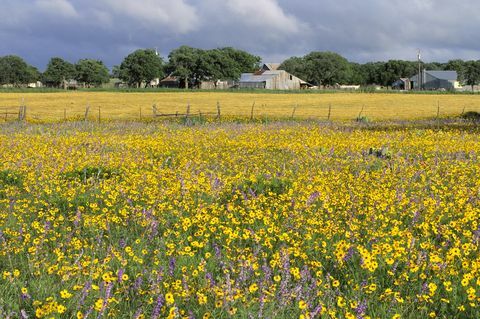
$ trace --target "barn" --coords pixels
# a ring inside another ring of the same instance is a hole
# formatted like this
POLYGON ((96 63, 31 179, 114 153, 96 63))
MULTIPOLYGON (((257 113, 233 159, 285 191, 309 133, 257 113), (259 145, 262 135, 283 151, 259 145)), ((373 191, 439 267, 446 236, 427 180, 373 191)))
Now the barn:
POLYGON ((435 71, 425 70, 421 72, 420 81, 419 80, 419 74, 416 75, 410 78, 411 88, 418 88, 426 90, 453 90, 461 88, 461 87, 457 79, 458 77, 456 71, 435 71))
POLYGON ((243 73, 241 76, 238 87, 245 89, 258 89, 281 90, 297 90, 312 87, 312 85, 289 73, 283 70, 278 70, 279 64, 265 63, 260 70, 254 73, 243 73))

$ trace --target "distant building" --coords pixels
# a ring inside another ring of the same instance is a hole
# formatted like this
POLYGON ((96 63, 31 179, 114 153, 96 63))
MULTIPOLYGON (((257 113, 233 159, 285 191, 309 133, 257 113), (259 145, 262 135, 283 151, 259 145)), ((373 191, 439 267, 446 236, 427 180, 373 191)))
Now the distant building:
POLYGON ((397 90, 403 90, 407 91, 413 89, 412 83, 409 78, 400 78, 399 80, 395 81, 392 85, 392 89, 397 90))
POLYGON ((180 81, 179 77, 170 75, 159 81, 158 87, 167 88, 180 88, 180 81))
POLYGON ((411 84, 409 89, 437 90, 454 90, 461 89, 461 86, 458 80, 458 76, 456 71, 434 71, 424 70, 419 77, 419 73, 409 79, 411 84))
POLYGON ((238 86, 239 88, 256 89, 285 90, 294 90, 312 87, 312 85, 303 80, 283 70, 278 70, 279 64, 265 63, 260 70, 254 73, 242 73, 238 86))

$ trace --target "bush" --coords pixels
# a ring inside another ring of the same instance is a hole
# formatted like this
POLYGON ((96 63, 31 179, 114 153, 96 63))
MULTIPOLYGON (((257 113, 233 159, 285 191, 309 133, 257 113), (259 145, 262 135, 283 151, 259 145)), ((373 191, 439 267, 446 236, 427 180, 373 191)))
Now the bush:
POLYGON ((462 118, 466 120, 475 121, 480 121, 480 113, 478 112, 473 111, 469 111, 461 115, 461 119, 462 118))

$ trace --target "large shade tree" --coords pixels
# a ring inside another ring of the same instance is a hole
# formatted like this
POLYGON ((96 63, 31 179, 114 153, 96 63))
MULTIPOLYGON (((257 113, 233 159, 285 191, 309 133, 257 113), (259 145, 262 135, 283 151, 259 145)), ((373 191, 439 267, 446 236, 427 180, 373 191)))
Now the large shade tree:
POLYGON ((218 80, 239 80, 241 73, 250 72, 258 69, 261 58, 247 52, 229 47, 209 50, 204 50, 187 46, 183 46, 172 51, 169 55, 169 60, 167 68, 168 72, 180 78, 185 88, 197 85, 206 80, 215 82, 218 80))
POLYGON ((63 59, 59 57, 53 57, 49 62, 46 70, 43 74, 43 79, 44 83, 48 86, 59 87, 63 86, 65 89, 66 85, 66 81, 70 80, 74 78, 76 73, 74 65, 63 59))
POLYGON ((109 81, 109 71, 102 61, 95 60, 89 59, 80 59, 75 66, 76 72, 75 79, 87 86, 98 86, 109 81))
POLYGON ((38 70, 34 67, 29 65, 20 57, 13 55, 6 56, 0 57, 0 85, 7 84, 16 86, 20 86, 21 84, 25 84, 39 80, 39 74, 38 70))
POLYGON ((164 73, 164 63, 162 58, 155 50, 149 49, 139 49, 128 55, 123 61, 117 71, 120 78, 131 86, 141 87, 143 82, 146 86, 154 79, 163 77, 164 73))

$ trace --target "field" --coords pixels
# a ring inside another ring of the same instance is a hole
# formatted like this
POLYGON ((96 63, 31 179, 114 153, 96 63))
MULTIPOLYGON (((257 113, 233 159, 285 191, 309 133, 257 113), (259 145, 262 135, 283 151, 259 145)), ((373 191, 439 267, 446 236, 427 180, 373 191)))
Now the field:
MULTIPOLYGON (((327 318, 480 318, 480 287, 480 194, 479 127, 469 123, 446 124, 438 130, 415 125, 400 126, 279 121, 266 124, 207 123, 188 126, 172 123, 151 123, 133 122, 34 124, 10 123, 0 126, 0 293, 0 318, 327 318)), ((120 117, 126 117, 142 105, 185 105, 187 98, 176 95, 125 94, 119 103, 130 111, 117 108, 113 93, 101 93, 91 100, 120 117)), ((378 108, 402 104, 395 95, 350 95, 336 101, 337 95, 301 96, 301 106, 351 103, 343 118, 350 119, 358 114, 359 99, 366 103, 367 116, 375 107, 366 101, 383 101, 378 108)), ((72 99, 80 111, 88 97, 82 93, 25 96, 32 113, 44 117, 72 99)), ((475 103, 477 98, 466 96, 448 103, 450 96, 401 96, 434 111, 437 97, 456 110, 464 103, 475 103)), ((248 99, 274 106, 275 112, 287 112, 296 98, 292 95, 266 95, 265 100, 253 95, 248 99)), ((227 112, 236 113, 234 95, 215 95, 215 99, 199 93, 190 99, 200 106, 213 104, 217 96, 227 112)), ((409 117, 404 108, 396 114, 392 110, 386 116, 409 117)), ((8 104, 18 101, 19 95, 8 95, 8 104)), ((61 110, 50 117, 61 116, 61 110)))
MULTIPOLYGON (((463 111, 480 111, 480 95, 382 94, 352 93, 304 94, 241 93, 229 92, 218 93, 204 92, 156 92, 139 93, 101 92, 61 92, 59 93, 0 93, 0 119, 4 118, 3 113, 16 112, 23 102, 27 107, 27 119, 31 121, 55 121, 84 118, 86 106, 90 104, 89 117, 97 120, 100 107, 100 117, 104 119, 135 119, 152 117, 152 105, 156 104, 159 113, 185 113, 189 103, 191 114, 206 113, 217 113, 217 101, 220 105, 221 115, 250 118, 253 103, 256 103, 253 112, 254 117, 289 117, 304 118, 327 119, 331 105, 330 120, 351 121, 360 114, 372 120, 400 120, 436 117, 440 106, 439 116, 446 117, 459 114, 463 111)), ((15 119, 15 115, 7 115, 7 119, 15 119)))

